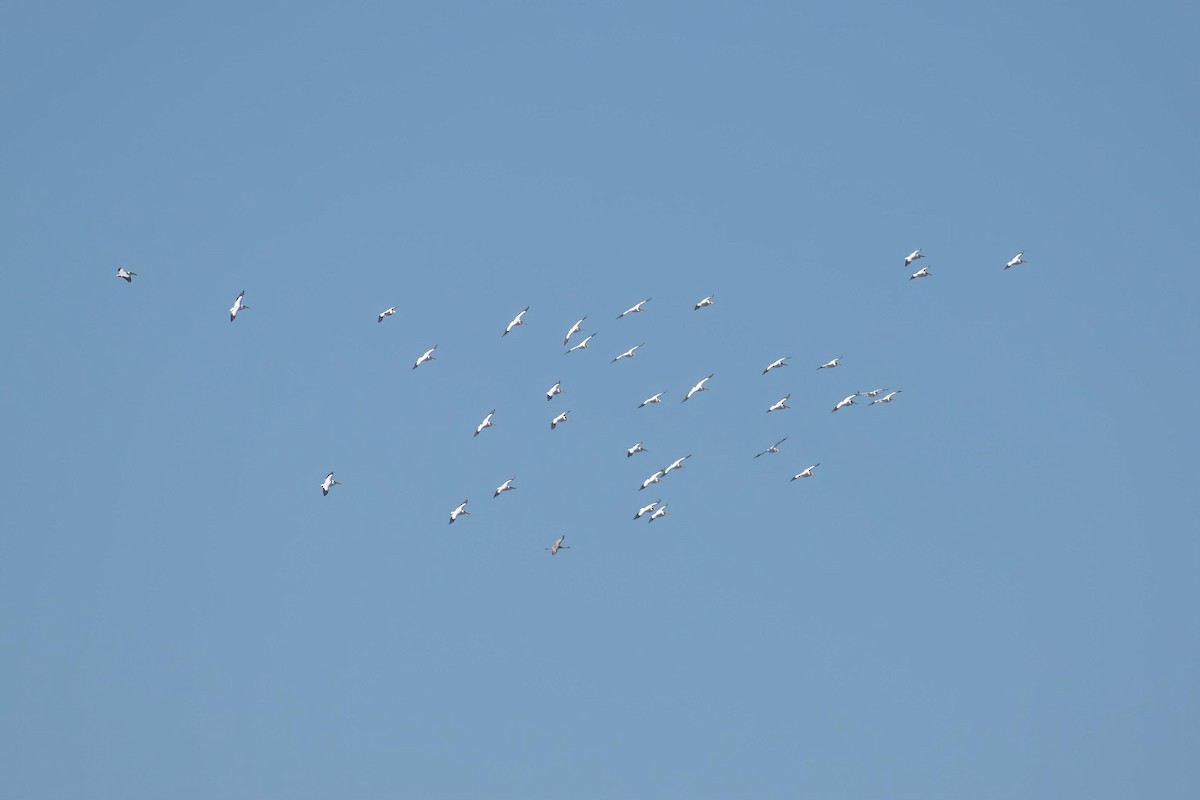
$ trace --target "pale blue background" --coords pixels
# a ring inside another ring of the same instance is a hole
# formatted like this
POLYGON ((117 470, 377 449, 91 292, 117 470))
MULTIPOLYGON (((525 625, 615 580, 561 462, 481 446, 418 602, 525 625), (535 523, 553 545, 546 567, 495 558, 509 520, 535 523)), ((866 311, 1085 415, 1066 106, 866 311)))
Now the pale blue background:
POLYGON ((1200 796, 1197 453, 1200 13, 1194 4, 731 3, 173 4, 9 3, 0 26, 0 255, 5 271, 0 442, 0 794, 15 798, 1104 798, 1200 796), (891 406, 827 412, 842 395, 882 385, 905 390, 891 406), (686 452, 696 455, 657 490, 635 491, 653 469, 686 452), (562 357, 561 335, 586 313, 591 350, 562 357), (651 525, 629 520, 637 507, 661 495, 672 515, 651 525), (922 246, 933 277, 909 283, 902 256, 922 246), (712 371, 711 390, 681 406, 683 391, 712 371), (232 326, 226 312, 240 289, 252 308, 232 326), (322 499, 317 484, 330 468, 346 483, 322 499), (528 325, 501 340, 501 329, 526 304, 528 325), (762 409, 789 391, 796 408, 767 417, 762 409), (412 360, 436 342, 440 360, 413 372, 412 360), (552 560, 542 548, 563 532, 572 548, 552 560), (473 513, 449 528, 446 515, 465 496, 473 513), (497 426, 474 440, 472 428, 494 406, 497 426), (616 322, 619 311, 650 295, 646 313, 616 322), (638 359, 609 365, 612 356, 644 340, 638 359), (492 488, 514 474, 518 490, 493 501, 492 488), (639 400, 666 388, 666 404, 636 411, 639 400), (762 366, 784 354, 794 366, 761 377, 762 366), (551 435, 549 417, 569 407, 573 419, 551 435), (750 456, 787 434, 781 455, 750 456), (113 277, 119 264, 140 273, 131 286, 113 277), (547 404, 542 393, 559 378, 566 394, 547 404), (402 313, 377 326, 374 314, 395 303, 402 313), (786 478, 819 460, 813 480, 786 478), (1030 264, 1000 268, 1020 248, 1030 264), (639 438, 652 453, 622 455, 639 438))

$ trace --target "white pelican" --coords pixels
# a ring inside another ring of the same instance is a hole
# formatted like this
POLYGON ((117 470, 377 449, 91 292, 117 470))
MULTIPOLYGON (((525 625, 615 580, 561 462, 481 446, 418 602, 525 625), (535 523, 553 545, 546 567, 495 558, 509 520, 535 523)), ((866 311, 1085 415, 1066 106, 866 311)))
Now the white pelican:
POLYGON ((639 491, 643 490, 650 485, 660 483, 666 472, 662 469, 658 469, 653 474, 643 481, 639 490, 639 491))
POLYGON ((779 453, 779 445, 786 441, 788 437, 783 438, 765 450, 755 455, 754 458, 758 458, 762 455, 770 453, 779 453))
POLYGON ((513 490, 518 487, 513 486, 512 484, 516 477, 511 477, 505 481, 498 487, 495 489, 493 497, 497 497, 504 492, 513 490))
POLYGON ((877 389, 859 393, 861 396, 873 398, 885 391, 885 389, 877 389))
POLYGON ((119 267, 116 274, 116 277, 123 279, 130 283, 132 282, 132 278, 138 274, 129 271, 122 267, 119 267))
POLYGON ((709 295, 697 302, 694 307, 694 310, 699 310, 699 309, 713 305, 715 295, 709 295))
POLYGON ((453 524, 460 515, 469 514, 471 513, 465 509, 469 500, 465 499, 450 513, 449 523, 453 524))
POLYGON ((916 272, 910 275, 909 280, 927 277, 931 275, 927 267, 923 267, 916 272))
POLYGON ((783 357, 774 361, 763 370, 762 374, 765 374, 776 368, 789 366, 786 362, 789 357, 783 357))
POLYGON ((661 399, 666 390, 657 393, 646 399, 639 404, 638 409, 650 404, 662 403, 661 399))
POLYGON ((338 485, 342 482, 334 480, 334 473, 331 470, 320 485, 323 495, 327 496, 332 486, 338 485))
POLYGON ((650 522, 652 522, 656 519, 668 515, 668 512, 666 511, 667 503, 658 507, 651 515, 649 519, 650 522))
POLYGON ((855 393, 838 402, 833 410, 835 412, 840 409, 847 406, 856 404, 853 399, 859 395, 855 393))
POLYGON ((513 319, 506 327, 502 335, 505 336, 514 328, 526 324, 523 320, 523 316, 529 311, 529 305, 520 312, 513 319))
POLYGON ((1011 260, 1007 262, 1004 268, 1006 270, 1014 266, 1028 262, 1023 257, 1023 250, 1015 255, 1011 260))
POLYGON ((811 465, 801 472, 794 475, 789 481, 793 481, 798 479, 812 477, 814 473, 815 468, 821 465, 819 463, 811 465))
POLYGON ((627 315, 634 313, 639 313, 643 311, 643 306, 654 298, 648 298, 641 301, 625 311, 616 318, 619 319, 627 315))
POLYGON ((890 403, 895 399, 895 395, 901 392, 903 390, 895 390, 880 398, 872 401, 871 405, 872 404, 890 403))
POLYGON ((245 305, 243 301, 245 292, 243 290, 237 297, 234 304, 229 310, 231 322, 235 320, 237 315, 241 310, 251 308, 247 305, 245 305))
POLYGON ((790 398, 790 393, 789 393, 768 408, 767 413, 792 407, 786 405, 786 401, 790 398))
POLYGON ((496 409, 492 409, 479 424, 475 430, 474 436, 478 436, 484 429, 494 426, 492 419, 496 409))
POLYGON ((571 549, 571 547, 562 544, 565 538, 565 535, 560 535, 554 543, 549 547, 543 549, 549 550, 552 556, 556 555, 560 549, 571 549))
POLYGON ((917 249, 905 257, 904 264, 905 267, 909 266, 913 261, 926 257, 922 254, 920 249, 917 249))
POLYGON ((661 499, 659 499, 639 509, 633 519, 635 520, 640 518, 647 513, 652 512, 661 501, 661 499))
POLYGON ((588 348, 590 340, 597 334, 593 333, 578 343, 567 350, 565 354, 568 354, 577 350, 588 348))
POLYGON ((671 471, 677 469, 681 469, 685 466, 683 462, 687 459, 691 457, 691 453, 672 462, 663 472, 663 478, 671 471))
POLYGON ((648 452, 648 450, 643 447, 643 442, 640 441, 631 447, 627 449, 627 458, 639 452, 648 452))
POLYGON ((553 418, 550 424, 552 431, 561 423, 569 420, 569 410, 559 414, 553 418))
POLYGON ((839 364, 843 357, 839 356, 821 365, 816 369, 824 369, 835 368, 839 366, 839 364))
POLYGON ((415 369, 427 361, 436 360, 436 358, 433 354, 437 348, 437 344, 435 346, 426 351, 417 359, 412 368, 415 369))
POLYGON ((556 381, 545 394, 548 401, 552 399, 555 396, 562 393, 561 386, 561 381, 556 381))
POLYGON ((565 346, 567 345, 571 337, 576 333, 581 331, 583 322, 587 318, 585 314, 585 317, 581 318, 571 326, 564 337, 563 344, 565 346))
POLYGON ((682 402, 686 402, 690 397, 699 392, 708 390, 705 383, 715 376, 715 373, 706 377, 693 386, 687 393, 682 402))
POLYGON ((397 314, 397 307, 393 306, 381 312, 377 316, 377 321, 381 323, 385 317, 388 317, 397 314))
POLYGON ((644 342, 614 357, 610 363, 614 363, 624 358, 636 357, 636 350, 645 344, 644 342))

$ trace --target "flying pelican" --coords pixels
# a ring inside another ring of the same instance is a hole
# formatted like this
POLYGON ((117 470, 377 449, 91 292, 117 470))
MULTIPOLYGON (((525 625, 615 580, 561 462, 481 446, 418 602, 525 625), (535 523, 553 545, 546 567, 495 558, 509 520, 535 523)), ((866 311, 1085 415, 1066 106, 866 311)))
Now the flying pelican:
POLYGON ((229 310, 231 322, 235 320, 237 315, 241 310, 250 308, 249 306, 244 304, 243 300, 244 296, 244 289, 237 297, 234 304, 229 310))
POLYGON ((792 407, 786 405, 786 401, 790 398, 790 393, 789 393, 768 408, 767 413, 792 407))
POLYGON ((592 333, 577 344, 568 349, 565 354, 568 354, 577 350, 588 348, 588 344, 590 341, 596 334, 592 333))
POLYGON ((616 318, 619 319, 627 315, 634 313, 639 313, 643 311, 643 306, 654 298, 648 298, 641 301, 625 311, 616 318))
POLYGON ((320 485, 323 495, 327 496, 332 486, 341 484, 341 482, 334 480, 334 473, 331 470, 320 485))
POLYGON ((779 445, 786 441, 788 437, 783 438, 765 450, 755 455, 754 458, 758 458, 762 455, 770 453, 779 453, 779 445))
POLYGON ((495 489, 493 497, 497 497, 504 492, 513 490, 518 487, 513 486, 512 484, 516 477, 512 477, 503 482, 500 486, 495 489))
POLYGON ((496 409, 492 409, 479 424, 475 430, 474 436, 478 436, 484 429, 494 426, 492 419, 496 409))
POLYGON ((377 321, 381 323, 385 317, 391 316, 397 314, 397 307, 393 306, 379 313, 377 317, 377 321))
POLYGON ((665 475, 665 471, 662 469, 658 469, 653 474, 643 481, 639 490, 639 491, 643 490, 650 485, 659 483, 665 475))
POLYGON ((668 515, 668 513, 666 510, 668 503, 658 507, 651 515, 649 519, 650 522, 652 522, 656 519, 668 515))
POLYGON ((561 386, 561 381, 556 381, 545 394, 548 401, 552 399, 555 396, 562 393, 561 386))
POLYGON ((822 369, 835 368, 839 366, 839 364, 843 357, 839 356, 825 363, 816 369, 822 369))
POLYGON ((859 393, 861 396, 873 398, 885 391, 885 389, 877 389, 873 390, 859 393))
POLYGON ((644 407, 647 405, 661 403, 662 394, 665 394, 665 390, 657 393, 646 399, 639 404, 638 408, 644 407))
POLYGON ((663 478, 671 471, 677 469, 681 469, 685 466, 683 462, 687 459, 691 457, 692 453, 682 457, 673 462, 663 471, 663 478))
POLYGON ((1014 266, 1028 262, 1023 257, 1023 250, 1015 255, 1009 262, 1007 262, 1004 268, 1006 270, 1014 266))
POLYGON ((614 357, 610 363, 614 363, 624 358, 635 357, 636 355, 636 350, 645 344, 644 342, 614 357))
POLYGON ((913 261, 926 257, 922 254, 920 249, 917 249, 905 257, 904 264, 905 267, 909 266, 913 261))
POLYGON ((927 277, 931 275, 927 267, 923 267, 909 277, 910 280, 914 279, 927 277))
POLYGON ((550 424, 552 431, 561 423, 569 420, 569 410, 556 415, 550 424))
POLYGON ((801 472, 793 476, 789 481, 793 481, 798 479, 812 477, 814 473, 815 468, 821 465, 819 463, 811 465, 801 472))
POLYGON ((554 543, 549 547, 543 549, 549 550, 552 556, 556 555, 560 549, 571 549, 571 547, 562 544, 565 538, 565 535, 560 535, 554 543))
POLYGON ((417 359, 412 368, 415 369, 427 361, 436 360, 436 358, 433 354, 437 348, 437 344, 433 347, 426 351, 417 359))
POLYGON ((627 449, 627 458, 639 452, 648 452, 648 450, 643 447, 643 442, 640 441, 636 443, 632 447, 627 449))
POLYGON ((693 395, 701 391, 705 391, 708 389, 704 384, 716 374, 714 373, 701 380, 690 389, 683 400, 684 403, 693 395))
POLYGON ((871 404, 880 404, 893 402, 896 394, 900 393, 903 390, 895 390, 880 398, 872 401, 871 404))
POLYGON ((697 302, 694 307, 694 310, 699 310, 699 309, 713 305, 715 295, 709 295, 697 302))
POLYGON ((520 312, 513 319, 506 327, 502 336, 506 336, 513 328, 526 324, 523 320, 523 316, 529 311, 529 305, 520 312))
POLYGON ((564 337, 563 345, 566 346, 571 337, 576 333, 581 331, 583 322, 587 318, 585 314, 585 317, 581 318, 572 325, 564 337))
POLYGON ((471 513, 465 509, 469 500, 465 499, 450 513, 449 523, 454 523, 458 517, 465 514, 469 515, 471 513))
POLYGON ((654 510, 659 503, 661 503, 661 499, 659 499, 641 508, 640 508, 633 518, 635 520, 640 518, 644 515, 654 510))
POLYGON ((855 393, 838 402, 833 410, 835 412, 846 406, 855 404, 854 399, 859 393, 855 393))
POLYGON ((789 357, 783 357, 774 361, 763 370, 762 374, 765 374, 776 368, 789 366, 786 362, 789 357))
POLYGON ((130 283, 132 282, 132 278, 138 274, 129 271, 122 267, 119 267, 116 274, 116 277, 123 279, 130 283))

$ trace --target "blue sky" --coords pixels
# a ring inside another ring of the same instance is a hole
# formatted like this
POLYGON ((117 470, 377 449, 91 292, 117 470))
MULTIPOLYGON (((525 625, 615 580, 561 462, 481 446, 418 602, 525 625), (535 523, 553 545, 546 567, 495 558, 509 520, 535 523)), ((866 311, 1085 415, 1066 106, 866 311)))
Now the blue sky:
POLYGON ((506 797, 1189 798, 1200 794, 1195 487, 1198 314, 1197 10, 1191 5, 868 3, 849 8, 770 3, 254 4, 41 4, 8 8, 0 33, 2 257, 8 271, 0 440, 9 468, 0 492, 0 771, 12 797, 506 797), (895 404, 828 412, 845 394, 880 387, 903 389, 895 404), (562 356, 565 329, 586 313, 590 350, 562 356), (654 469, 691 452, 687 467, 650 490, 636 488, 654 469), (918 246, 933 276, 910 283, 901 259, 918 246), (651 524, 629 518, 659 496, 671 514, 651 524), (231 325, 226 312, 241 289, 251 309, 231 325), (317 485, 330 468, 345 483, 323 499, 317 485), (528 304, 527 325, 501 339, 504 324, 528 304), (711 372, 710 390, 681 405, 684 391, 711 372), (466 496, 473 514, 448 527, 448 512, 466 496), (767 416, 765 407, 790 391, 794 409, 767 416), (543 549, 562 533, 573 548, 552 559, 543 549), (412 371, 413 359, 437 343, 439 360, 412 371), (493 500, 491 490, 512 475, 519 490, 493 500), (761 376, 764 365, 786 354, 792 366, 761 376), (549 418, 569 408, 572 420, 551 433, 549 418), (780 455, 751 457, 786 434, 780 455), (613 318, 651 295, 645 314, 613 318), (608 362, 644 340, 638 359, 608 362), (492 407, 496 427, 470 435, 492 407), (786 479, 816 461, 812 480, 786 479), (663 405, 634 408, 663 389, 663 405), (1001 269, 1021 249, 1029 264, 1001 269))

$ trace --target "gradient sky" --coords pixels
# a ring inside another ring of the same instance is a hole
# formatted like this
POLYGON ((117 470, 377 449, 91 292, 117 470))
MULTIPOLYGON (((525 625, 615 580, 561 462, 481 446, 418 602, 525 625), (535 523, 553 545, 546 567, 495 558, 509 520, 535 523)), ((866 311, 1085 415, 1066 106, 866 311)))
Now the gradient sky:
POLYGON ((13 798, 1082 798, 1200 797, 1200 722, 1196 494, 1200 184, 1199 12, 1194 4, 378 3, 46 3, 9 4, 0 23, 0 255, 6 270, 0 446, 8 466, 0 497, 0 791, 13 798), (903 390, 895 404, 828 412, 847 393, 881 387, 903 390), (562 334, 585 313, 591 349, 563 356, 562 334), (651 471, 691 452, 687 468, 640 493, 651 471), (902 257, 920 246, 932 277, 909 282, 902 257), (650 524, 631 515, 660 496, 671 514, 650 524), (226 311, 242 289, 251 308, 232 325, 226 311), (686 388, 711 372, 710 390, 681 405, 686 388), (504 324, 528 304, 527 325, 501 339, 504 324), (466 496, 473 514, 448 527, 448 512, 466 496), (324 498, 317 485, 331 468, 344 483, 324 498), (794 409, 767 416, 765 407, 790 391, 794 409), (413 359, 437 343, 439 360, 412 371, 413 359), (562 533, 572 548, 552 558, 543 549, 562 533), (494 500, 491 491, 511 475, 519 489, 494 500), (638 410, 638 401, 665 389, 664 404, 638 410), (570 408, 572 420, 551 433, 549 418, 570 408), (646 314, 614 319, 646 296, 646 314), (786 434, 779 455, 751 457, 786 434), (496 427, 470 435, 491 407, 496 427), (644 340, 636 360, 608 361, 644 340), (813 479, 787 479, 817 461, 813 479), (792 366, 760 375, 780 355, 792 366), (1028 265, 1001 268, 1020 249, 1028 265))

